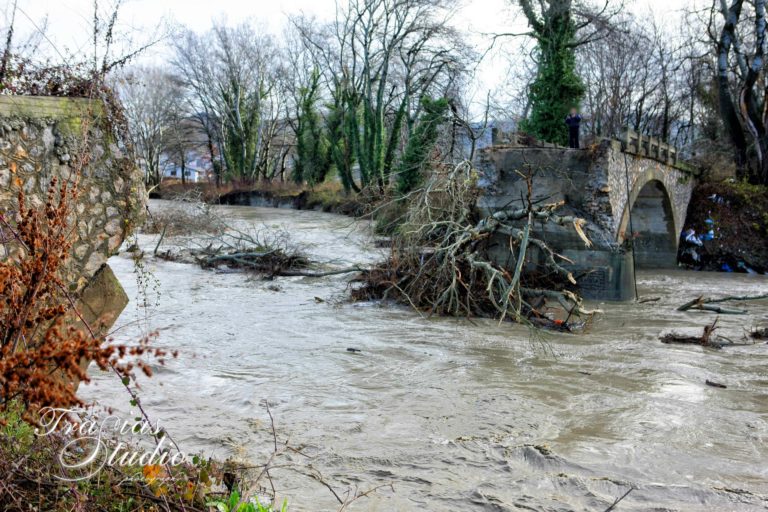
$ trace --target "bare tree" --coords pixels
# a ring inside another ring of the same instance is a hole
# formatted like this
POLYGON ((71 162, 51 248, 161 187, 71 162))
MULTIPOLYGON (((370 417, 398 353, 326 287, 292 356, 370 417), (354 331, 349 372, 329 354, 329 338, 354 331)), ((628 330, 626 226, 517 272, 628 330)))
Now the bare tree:
POLYGON ((453 14, 452 3, 445 0, 351 0, 345 8, 337 4, 337 15, 334 23, 318 30, 300 19, 294 19, 294 24, 302 35, 304 44, 313 51, 329 88, 333 106, 330 117, 333 125, 330 135, 336 165, 346 185, 355 190, 374 184, 381 188, 389 184, 396 159, 421 112, 420 97, 425 96, 442 97, 447 95, 466 65, 466 46, 448 22, 453 14), (354 159, 359 169, 359 178, 352 175, 350 162, 354 159))
POLYGON ((589 127, 593 135, 615 137, 628 127, 645 134, 658 137, 668 142, 690 142, 690 128, 692 124, 690 102, 695 96, 698 75, 691 70, 690 49, 683 40, 677 39, 667 30, 662 29, 656 22, 638 21, 634 16, 626 15, 617 20, 614 29, 606 31, 604 43, 582 46, 578 51, 579 68, 584 75, 586 86, 585 109, 590 115, 589 127))
POLYGON ((123 103, 136 149, 145 169, 147 184, 151 186, 159 185, 162 179, 162 162, 164 153, 168 152, 172 142, 171 133, 177 129, 180 107, 181 89, 180 84, 170 75, 160 68, 136 67, 125 73, 117 79, 117 88, 123 103))
POLYGON ((251 180, 270 177, 274 151, 273 142, 279 130, 283 98, 277 89, 278 79, 278 50, 272 37, 246 23, 233 27, 217 22, 208 34, 199 35, 187 30, 176 42, 174 64, 180 78, 189 92, 190 109, 207 135, 212 160, 219 162, 216 169, 218 177, 225 170, 229 178, 251 180))
POLYGON ((765 0, 755 0, 751 5, 741 0, 713 1, 712 11, 719 11, 722 17, 722 24, 719 29, 719 36, 716 40, 718 94, 722 120, 731 139, 741 176, 754 183, 768 184, 768 97, 764 86, 765 76, 765 55, 766 23, 765 0), (748 160, 749 138, 754 152, 754 164, 748 160))

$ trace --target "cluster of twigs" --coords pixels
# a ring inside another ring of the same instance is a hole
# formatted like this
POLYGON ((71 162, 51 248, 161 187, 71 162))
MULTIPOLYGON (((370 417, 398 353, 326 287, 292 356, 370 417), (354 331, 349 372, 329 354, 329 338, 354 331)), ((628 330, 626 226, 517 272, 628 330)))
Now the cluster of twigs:
POLYGON ((141 228, 142 232, 149 234, 161 234, 161 240, 166 236, 175 236, 205 233, 217 234, 223 232, 227 227, 226 219, 216 207, 204 201, 200 190, 189 190, 174 197, 172 201, 167 201, 161 209, 153 210, 148 209, 148 214, 145 222, 141 228))
POLYGON ((585 220, 555 214, 561 204, 538 206, 532 201, 532 176, 524 176, 528 185, 528 196, 524 209, 502 211, 480 218, 476 206, 480 190, 477 184, 478 176, 467 162, 450 169, 435 172, 423 188, 405 199, 409 202, 407 217, 393 238, 391 255, 386 263, 360 277, 363 286, 352 291, 356 299, 389 298, 407 303, 419 310, 442 315, 492 317, 553 328, 570 329, 578 317, 593 313, 583 309, 580 297, 568 289, 576 284, 575 277, 559 263, 566 260, 534 235, 534 223, 551 222, 572 227, 586 244, 590 244, 583 230, 585 220), (501 234, 508 242, 511 255, 510 264, 502 266, 489 257, 488 249, 501 234), (547 312, 552 303, 565 312, 564 319, 554 319, 547 312))

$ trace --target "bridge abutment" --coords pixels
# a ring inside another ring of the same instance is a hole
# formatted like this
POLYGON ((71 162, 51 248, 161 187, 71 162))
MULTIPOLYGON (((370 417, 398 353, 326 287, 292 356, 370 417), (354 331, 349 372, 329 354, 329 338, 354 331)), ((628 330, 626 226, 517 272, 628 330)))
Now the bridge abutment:
MULTIPOLYGON (((479 201, 479 207, 486 213, 523 207, 527 193, 526 175, 531 175, 533 183, 533 201, 539 204, 563 202, 562 213, 578 216, 588 221, 586 232, 594 246, 588 248, 571 227, 543 224, 536 225, 536 235, 557 252, 571 261, 565 264, 577 279, 579 290, 585 298, 616 301, 633 299, 634 268, 669 268, 677 265, 677 248, 694 182, 693 178, 688 172, 652 158, 623 152, 621 142, 607 140, 587 150, 544 147, 496 146, 482 151, 476 163, 483 176, 483 184, 486 191, 479 201)), ((509 249, 508 239, 501 233, 491 248, 493 258, 502 265, 514 264, 514 256, 509 249)), ((529 254, 529 264, 536 265, 538 256, 534 251, 529 254)))

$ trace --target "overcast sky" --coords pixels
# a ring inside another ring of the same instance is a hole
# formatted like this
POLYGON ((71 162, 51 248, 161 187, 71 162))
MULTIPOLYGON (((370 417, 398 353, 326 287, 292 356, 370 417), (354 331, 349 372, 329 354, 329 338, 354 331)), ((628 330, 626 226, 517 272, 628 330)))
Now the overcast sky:
MULTIPOLYGON (((200 32, 210 28, 213 19, 224 17, 232 24, 248 20, 278 35, 285 25, 288 15, 302 13, 315 16, 320 20, 332 20, 335 10, 336 0, 124 0, 121 16, 121 29, 126 33, 130 32, 137 41, 146 41, 152 38, 161 23, 184 25, 200 32)), ((69 54, 90 50, 89 42, 93 11, 93 0, 17 0, 20 11, 17 15, 17 31, 23 34, 34 30, 34 26, 47 19, 47 35, 49 40, 44 43, 42 51, 69 54)), ((454 26, 465 31, 470 42, 482 53, 490 42, 489 33, 506 32, 525 29, 525 21, 511 5, 516 4, 513 0, 462 0, 460 9, 453 20, 454 26)), ((476 71, 475 86, 479 96, 484 97, 486 91, 495 89, 504 83, 508 66, 503 53, 511 50, 508 45, 491 54, 476 71)), ((627 8, 642 17, 651 16, 664 23, 673 24, 679 19, 677 12, 691 4, 693 0, 624 0, 627 8)), ((146 61, 160 61, 164 53, 163 44, 142 58, 146 61)), ((0 0, 7 18, 14 0, 0 0)), ((109 4, 111 0, 102 0, 101 4, 109 4)))

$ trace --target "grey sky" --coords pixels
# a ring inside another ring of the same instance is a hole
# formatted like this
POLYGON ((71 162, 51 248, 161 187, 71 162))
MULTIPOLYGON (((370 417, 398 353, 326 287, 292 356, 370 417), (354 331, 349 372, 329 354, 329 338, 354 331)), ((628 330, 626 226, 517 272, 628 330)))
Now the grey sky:
MULTIPOLYGON (((162 19, 172 20, 198 30, 209 28, 212 19, 223 15, 232 21, 250 19, 264 24, 272 31, 279 31, 288 14, 304 13, 316 15, 319 19, 328 19, 333 16, 336 0, 157 0, 127 0, 122 12, 123 21, 140 30, 153 28, 162 19)), ((72 48, 87 44, 93 5, 93 0, 18 0, 20 8, 36 21, 48 15, 50 32, 56 43, 72 48)), ((454 20, 457 26, 473 32, 489 32, 505 30, 516 23, 514 12, 510 7, 512 0, 463 0, 458 14, 454 20)), ((651 11, 660 19, 674 17, 674 12, 693 3, 689 0, 625 0, 628 8, 640 14, 645 14, 651 11)), ((2 0, 8 6, 12 5, 12 0, 2 0)))
MULTIPOLYGON (((316 16, 320 20, 332 20, 337 0, 126 0, 122 10, 122 29, 138 40, 149 40, 160 23, 182 24, 200 32, 210 28, 213 19, 223 17, 233 24, 247 19, 278 35, 284 26, 288 15, 303 13, 316 16)), ((33 22, 38 23, 47 17, 47 33, 50 41, 43 44, 42 52, 53 52, 52 45, 65 55, 89 50, 93 0, 17 0, 21 13, 17 15, 17 28, 21 34, 33 31, 33 22)), ((463 0, 453 22, 456 27, 466 32, 469 40, 481 52, 486 49, 490 41, 488 33, 525 30, 525 22, 511 6, 514 0, 463 0)), ((511 42, 490 55, 477 70, 474 84, 479 96, 484 97, 485 91, 496 89, 506 78, 507 62, 503 55, 516 43, 511 42)), ((625 0, 628 9, 641 16, 652 16, 665 23, 676 23, 678 11, 691 4, 692 0, 625 0)), ((161 60, 164 51, 162 45, 142 58, 146 60, 161 60)), ((7 15, 13 0, 0 0, 7 15)), ((111 0, 102 0, 105 5, 111 0)))

